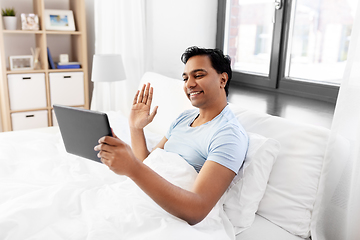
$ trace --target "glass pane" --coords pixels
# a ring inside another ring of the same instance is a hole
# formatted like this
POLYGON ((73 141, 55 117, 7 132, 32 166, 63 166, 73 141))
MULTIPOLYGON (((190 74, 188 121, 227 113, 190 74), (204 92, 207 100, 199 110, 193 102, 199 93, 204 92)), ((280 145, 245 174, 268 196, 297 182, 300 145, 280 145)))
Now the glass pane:
POLYGON ((296 80, 302 80, 336 85, 340 84, 346 64, 348 48, 349 44, 352 27, 355 15, 356 5, 359 0, 345 0, 341 1, 325 0, 296 0, 292 7, 292 14, 291 25, 288 49, 286 76, 296 80))
POLYGON ((269 75, 272 39, 273 35, 274 0, 230 0, 228 2, 226 30, 225 35, 225 44, 224 48, 226 53, 231 57, 233 70, 245 72, 250 72, 263 75, 269 75))

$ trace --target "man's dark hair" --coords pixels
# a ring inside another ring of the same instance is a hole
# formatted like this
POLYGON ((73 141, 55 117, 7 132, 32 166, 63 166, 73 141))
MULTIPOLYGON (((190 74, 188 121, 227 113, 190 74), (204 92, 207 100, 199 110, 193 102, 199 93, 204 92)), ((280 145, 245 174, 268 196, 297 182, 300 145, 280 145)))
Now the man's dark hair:
POLYGON ((224 55, 222 51, 218 49, 211 49, 201 48, 194 46, 187 48, 181 57, 181 60, 185 65, 189 59, 194 56, 200 55, 204 55, 208 56, 211 62, 212 66, 217 72, 217 73, 221 74, 224 72, 226 72, 228 76, 228 80, 225 87, 226 96, 228 96, 229 87, 232 76, 231 63, 231 59, 228 55, 224 55))

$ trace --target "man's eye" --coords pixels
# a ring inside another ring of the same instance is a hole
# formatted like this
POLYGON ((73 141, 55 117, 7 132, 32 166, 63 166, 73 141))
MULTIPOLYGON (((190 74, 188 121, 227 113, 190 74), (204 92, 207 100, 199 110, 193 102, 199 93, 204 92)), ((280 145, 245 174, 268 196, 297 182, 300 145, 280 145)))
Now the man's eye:
POLYGON ((183 81, 187 81, 188 79, 187 78, 183 78, 183 81))
POLYGON ((200 78, 204 76, 205 75, 196 75, 195 78, 200 78))

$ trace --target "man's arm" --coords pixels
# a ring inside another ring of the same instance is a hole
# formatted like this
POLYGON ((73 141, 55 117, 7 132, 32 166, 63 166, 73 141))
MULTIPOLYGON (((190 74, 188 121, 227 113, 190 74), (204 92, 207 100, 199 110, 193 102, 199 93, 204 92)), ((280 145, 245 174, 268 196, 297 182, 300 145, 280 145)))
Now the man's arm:
POLYGON ((140 188, 165 210, 175 216, 186 221, 189 225, 194 225, 200 222, 205 218, 227 189, 235 175, 235 173, 229 169, 213 161, 206 161, 196 179, 191 191, 188 191, 174 185, 164 179, 147 166, 143 164, 139 166, 138 171, 135 171, 130 177, 140 188))
POLYGON ((149 152, 147 148, 146 141, 143 129, 136 129, 130 128, 131 138, 131 146, 135 155, 135 157, 142 161, 148 156, 150 152, 149 152))
POLYGON ((147 125, 153 120, 155 116, 157 111, 157 106, 150 115, 150 110, 152 101, 153 93, 153 89, 148 82, 147 86, 144 84, 141 90, 137 92, 134 98, 132 108, 130 113, 129 122, 131 137, 131 145, 134 153, 137 158, 143 161, 149 154, 147 147, 145 138, 143 128, 147 125))
MULTIPOLYGON (((147 148, 145 136, 143 130, 144 129, 131 129, 131 146, 133 150, 134 154, 136 158, 142 161, 146 160, 145 159, 150 153, 147 148)), ((155 146, 153 150, 156 150, 154 149, 159 148, 164 149, 164 146, 167 141, 167 139, 166 137, 162 137, 164 138, 155 146)))
POLYGON ((193 225, 203 220, 215 205, 230 184, 235 175, 233 171, 217 163, 210 160, 206 161, 198 175, 191 191, 188 191, 172 184, 163 178, 141 161, 137 159, 128 145, 116 137, 109 137, 107 136, 100 139, 100 144, 94 148, 100 151, 98 155, 103 163, 107 165, 111 170, 118 174, 128 176, 146 193, 166 211, 184 220, 193 225))

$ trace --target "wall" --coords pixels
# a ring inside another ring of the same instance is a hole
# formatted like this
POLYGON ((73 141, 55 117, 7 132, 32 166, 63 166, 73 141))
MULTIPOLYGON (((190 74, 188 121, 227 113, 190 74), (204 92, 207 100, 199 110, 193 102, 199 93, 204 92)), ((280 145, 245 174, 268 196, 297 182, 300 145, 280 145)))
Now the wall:
MULTIPOLYGON (((146 70, 153 71, 171 77, 180 79, 184 66, 180 59, 181 55, 187 47, 195 45, 204 47, 213 48, 216 46, 217 3, 217 0, 174 0, 170 1, 166 0, 144 0, 146 11, 146 44, 145 48, 147 58, 146 61, 146 70)), ((91 78, 91 67, 93 54, 95 49, 94 10, 94 0, 85 0, 86 4, 88 45, 89 81, 91 78)), ((90 100, 91 100, 93 84, 90 81, 90 100)))
POLYGON ((215 48, 216 44, 217 1, 218 0, 175 0, 171 1, 165 0, 146 0, 147 27, 148 31, 147 34, 148 40, 146 48, 148 49, 148 64, 147 69, 171 77, 181 79, 181 75, 183 71, 184 65, 180 59, 181 55, 187 47, 195 45, 210 48, 215 48))

